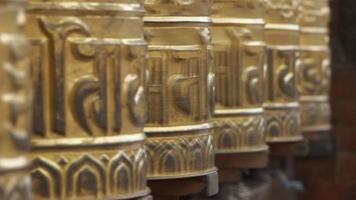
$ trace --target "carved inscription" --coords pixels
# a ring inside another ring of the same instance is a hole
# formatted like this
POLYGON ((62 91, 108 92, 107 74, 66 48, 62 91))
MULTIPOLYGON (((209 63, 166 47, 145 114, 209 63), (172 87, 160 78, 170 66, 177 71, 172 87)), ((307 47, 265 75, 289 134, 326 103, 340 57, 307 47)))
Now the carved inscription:
POLYGON ((263 89, 262 84, 262 71, 264 59, 264 43, 257 41, 252 42, 250 39, 251 37, 251 32, 246 29, 239 30, 241 31, 231 30, 230 31, 233 43, 230 45, 214 44, 214 71, 216 75, 216 98, 217 102, 225 106, 237 106, 254 105, 258 106, 262 104, 262 93, 263 89))
POLYGON ((295 51, 291 49, 268 48, 267 53, 268 58, 267 69, 267 77, 268 91, 267 95, 269 100, 273 101, 279 99, 289 99, 293 100, 293 99, 297 98, 297 92, 295 74, 295 51))
POLYGON ((283 18, 289 19, 297 16, 299 1, 291 0, 267 0, 266 3, 267 12, 270 10, 274 10, 278 11, 283 18))
POLYGON ((265 107, 267 141, 273 142, 288 141, 297 141, 302 139, 300 132, 300 112, 299 108, 297 87, 295 66, 296 62, 296 54, 294 48, 284 47, 270 47, 267 49, 266 82, 267 90, 266 99, 267 103, 265 107))
POLYGON ((93 130, 90 126, 90 124, 95 125, 106 132, 109 130, 120 130, 121 121, 120 120, 120 110, 117 110, 120 106, 120 98, 113 97, 113 108, 118 112, 114 112, 113 121, 109 123, 110 116, 108 110, 109 109, 108 100, 109 92, 119 95, 116 87, 120 87, 120 68, 118 59, 120 59, 120 46, 110 45, 106 44, 99 40, 91 40, 90 44, 86 42, 77 44, 73 43, 72 45, 72 49, 78 57, 78 59, 85 58, 93 61, 95 75, 86 76, 78 79, 73 88, 72 93, 72 112, 78 124, 91 135, 93 130), (115 87, 112 92, 110 90, 110 80, 112 77, 115 87), (88 121, 92 118, 92 122, 88 121), (110 123, 112 127, 108 127, 110 123))
POLYGON ((301 7, 300 5, 301 18, 300 16, 301 23, 313 23, 318 22, 318 20, 321 22, 322 22, 329 17, 330 15, 330 11, 328 6, 326 5, 328 1, 322 0, 317 1, 311 0, 301 0, 300 3, 301 7), (323 20, 323 21, 321 21, 319 20, 323 20))
POLYGON ((66 125, 65 118, 65 106, 64 102, 65 96, 65 88, 64 90, 65 78, 64 74, 65 72, 65 43, 67 38, 73 33, 80 33, 88 36, 90 33, 89 29, 80 19, 74 18, 66 18, 58 22, 54 22, 50 21, 43 17, 39 19, 40 24, 44 29, 48 36, 51 46, 50 54, 51 58, 51 66, 54 68, 51 77, 53 80, 53 95, 57 97, 52 101, 52 106, 54 110, 53 119, 53 127, 54 131, 61 134, 65 134, 65 129, 66 125))
POLYGON ((71 136, 66 129, 71 115, 77 124, 86 134, 91 135, 98 131, 105 135, 110 135, 114 132, 120 132, 122 125, 122 114, 121 105, 126 105, 129 111, 127 116, 135 126, 142 126, 145 118, 144 78, 145 80, 144 55, 145 49, 142 45, 132 44, 126 44, 120 40, 113 40, 101 39, 91 36, 90 28, 81 19, 70 17, 56 21, 41 17, 39 21, 39 25, 47 39, 32 39, 32 48, 34 52, 32 59, 32 74, 34 78, 35 96, 34 117, 36 117, 33 127, 37 135, 46 136, 51 131, 62 135, 71 136), (74 84, 70 85, 71 80, 67 78, 66 72, 72 66, 68 64, 79 63, 87 65, 92 62, 92 74, 86 74, 75 78, 74 84), (122 75, 122 67, 124 63, 130 65, 129 72, 122 75), (49 82, 49 96, 45 96, 44 82, 49 82), (50 122, 46 124, 44 112, 51 113, 50 122), (50 103, 47 107, 45 102, 48 97, 50 103), (45 48, 49 49, 49 54, 45 54, 45 48), (48 59, 43 59, 45 55, 48 55, 48 59), (113 108, 113 111, 108 108, 113 108))
POLYGON ((165 123, 169 122, 169 113, 173 114, 177 111, 182 114, 190 117, 194 120, 200 120, 204 119, 208 116, 207 95, 203 93, 208 87, 207 79, 208 75, 206 69, 202 68, 203 63, 199 51, 181 51, 177 50, 165 51, 150 51, 150 54, 148 64, 150 75, 148 86, 148 104, 149 112, 148 123, 165 123), (167 100, 172 98, 172 101, 167 100))
POLYGON ((298 86, 298 90, 301 95, 327 95, 329 90, 329 81, 331 72, 330 71, 330 63, 329 58, 326 57, 327 53, 324 51, 305 51, 307 50, 299 52, 301 53, 297 62, 298 86))
POLYGON ((34 112, 32 125, 34 134, 31 141, 33 147, 30 154, 33 164, 30 169, 35 200, 97 199, 139 199, 149 193, 146 183, 147 165, 147 159, 144 144, 143 124, 146 118, 145 83, 147 75, 146 66, 146 44, 142 36, 142 2, 123 3, 107 2, 46 2, 30 1, 28 8, 29 18, 26 30, 30 40, 31 48, 31 71, 33 85, 35 92, 34 112))

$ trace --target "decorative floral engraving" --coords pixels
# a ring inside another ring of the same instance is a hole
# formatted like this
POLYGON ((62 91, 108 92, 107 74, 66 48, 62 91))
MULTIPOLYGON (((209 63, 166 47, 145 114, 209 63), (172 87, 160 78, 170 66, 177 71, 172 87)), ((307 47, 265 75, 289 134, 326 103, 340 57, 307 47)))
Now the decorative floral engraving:
POLYGON ((264 132, 265 128, 264 127, 265 125, 263 116, 257 116, 251 116, 245 117, 241 116, 237 117, 231 117, 229 118, 225 117, 216 118, 214 125, 214 145, 217 153, 232 152, 244 152, 265 150, 266 149, 264 132))
POLYGON ((266 109, 265 113, 266 123, 266 128, 267 140, 268 142, 291 141, 297 141, 301 139, 302 139, 302 137, 300 133, 300 114, 299 109, 284 109, 272 110, 266 109))
POLYGON ((208 171, 214 170, 214 157, 212 136, 207 129, 207 134, 198 134, 192 133, 192 135, 186 136, 173 136, 169 138, 162 139, 158 137, 150 137, 146 143, 147 152, 150 165, 149 171, 149 175, 153 177, 167 176, 182 177, 192 175, 197 175, 205 173, 208 171))
POLYGON ((85 154, 75 153, 75 155, 60 157, 57 163, 54 161, 53 156, 46 158, 46 156, 40 156, 34 159, 31 173, 33 184, 33 188, 35 199, 62 199, 67 196, 69 198, 81 198, 85 197, 89 198, 93 197, 102 198, 112 195, 113 196, 119 194, 123 195, 138 192, 146 191, 146 183, 145 176, 147 169, 146 153, 144 148, 127 151, 120 151, 116 154, 110 153, 111 157, 107 157, 107 154, 85 154), (103 159, 105 156, 108 159, 103 159), (109 182, 109 187, 106 186, 109 182))

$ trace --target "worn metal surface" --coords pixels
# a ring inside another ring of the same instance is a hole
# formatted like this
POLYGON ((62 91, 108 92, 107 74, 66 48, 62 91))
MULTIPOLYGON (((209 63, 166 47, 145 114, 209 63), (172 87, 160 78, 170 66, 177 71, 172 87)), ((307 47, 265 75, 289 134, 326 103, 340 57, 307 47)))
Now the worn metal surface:
POLYGON ((263 151, 267 151, 267 146, 265 143, 265 122, 263 114, 263 69, 265 57, 264 26, 264 18, 265 5, 263 0, 255 0, 251 1, 239 0, 217 0, 213 2, 212 11, 212 42, 214 59, 213 68, 215 75, 216 90, 214 118, 214 144, 216 153, 243 153, 263 151))
POLYGON ((30 113, 31 87, 29 87, 29 66, 27 54, 27 48, 28 46, 23 34, 23 30, 26 20, 24 9, 24 1, 12 1, 0 0, 0 113, 1 111, 0 120, 1 123, 0 128, 0 200, 30 200, 31 196, 30 179, 27 175, 29 168, 29 163, 27 157, 27 153, 29 149, 30 129, 30 113))
POLYGON ((68 0, 60 1, 53 1, 32 0, 27 4, 28 20, 26 31, 31 44, 31 63, 34 92, 33 117, 33 130, 34 134, 31 141, 33 148, 31 155, 33 166, 31 172, 35 200, 74 199, 122 199, 135 198, 146 195, 149 191, 146 185, 147 159, 143 144, 145 137, 143 133, 143 125, 146 113, 144 92, 146 71, 145 66, 146 45, 143 39, 143 5, 137 1, 72 1, 68 0))
POLYGON ((162 179, 200 176, 215 172, 214 159, 211 117, 211 112, 213 105, 213 76, 210 70, 211 61, 210 30, 210 1, 183 1, 179 0, 169 1, 159 1, 145 0, 146 14, 144 18, 145 26, 145 36, 149 45, 148 60, 149 79, 148 84, 148 121, 144 129, 148 138, 146 144, 150 166, 148 175, 150 179, 162 179))
POLYGON ((298 11, 299 1, 293 0, 270 0, 266 2, 266 12, 265 19, 266 23, 265 30, 265 37, 267 45, 267 50, 265 70, 265 100, 264 104, 266 120, 267 142, 291 142, 303 140, 300 129, 300 112, 299 107, 296 74, 296 62, 299 39, 298 11))
POLYGON ((300 37, 300 52, 297 67, 298 90, 300 94, 302 129, 304 132, 326 131, 331 129, 331 124, 330 119, 331 111, 329 103, 330 77, 331 72, 330 65, 330 55, 328 43, 328 25, 330 14, 328 3, 328 0, 301 0, 301 10, 299 23, 301 28, 300 37))

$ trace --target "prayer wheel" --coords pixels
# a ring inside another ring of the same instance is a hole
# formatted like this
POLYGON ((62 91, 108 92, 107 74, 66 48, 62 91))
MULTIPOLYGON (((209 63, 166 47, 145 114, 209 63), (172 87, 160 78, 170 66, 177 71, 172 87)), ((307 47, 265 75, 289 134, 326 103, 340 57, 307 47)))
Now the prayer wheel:
POLYGON ((172 179, 202 176, 217 172, 214 163, 213 138, 213 129, 211 121, 211 111, 213 107, 214 83, 214 77, 211 71, 210 16, 210 1, 187 1, 175 0, 171 1, 151 0, 145 0, 146 14, 144 18, 144 25, 145 37, 148 43, 148 67, 149 75, 147 89, 148 120, 145 126, 147 137, 146 145, 150 167, 148 173, 148 179, 172 179))
POLYGON ((215 75, 216 90, 215 91, 214 130, 214 139, 215 151, 217 154, 250 153, 265 151, 268 149, 265 140, 265 122, 263 112, 263 69, 265 57, 264 26, 264 0, 253 0, 249 1, 241 0, 217 0, 213 2, 212 11, 212 42, 214 59, 213 68, 215 75))
POLYGON ((266 1, 265 28, 265 37, 267 45, 265 72, 265 100, 264 104, 266 124, 267 143, 284 143, 297 142, 303 139, 301 132, 301 126, 299 98, 297 90, 296 69, 296 63, 299 41, 299 28, 298 21, 299 1, 295 0, 271 0, 266 1))
POLYGON ((23 35, 23 30, 26 20, 24 5, 25 1, 5 0, 0 0, 0 109, 1 113, 0 118, 1 123, 0 128, 0 200, 30 200, 31 196, 30 179, 27 175, 29 168, 28 154, 30 138, 30 110, 31 91, 29 75, 30 70, 28 61, 27 52, 28 45, 23 35))
POLYGON ((35 200, 108 199, 133 199, 143 197, 149 193, 146 183, 147 163, 144 141, 143 125, 146 117, 145 86, 146 71, 145 64, 147 47, 143 37, 143 4, 134 0, 121 1, 117 0, 104 1, 90 0, 32 0, 27 4, 28 22, 26 30, 31 46, 31 73, 34 91, 33 116, 33 130, 31 158, 33 162, 31 173, 34 196, 35 200))
POLYGON ((329 13, 328 0, 301 0, 301 10, 299 23, 301 28, 300 35, 300 44, 299 57, 297 65, 297 70, 298 90, 300 94, 301 116, 302 132, 323 132, 331 130, 330 117, 331 113, 329 101, 330 75, 330 54, 328 44, 328 29, 329 13))

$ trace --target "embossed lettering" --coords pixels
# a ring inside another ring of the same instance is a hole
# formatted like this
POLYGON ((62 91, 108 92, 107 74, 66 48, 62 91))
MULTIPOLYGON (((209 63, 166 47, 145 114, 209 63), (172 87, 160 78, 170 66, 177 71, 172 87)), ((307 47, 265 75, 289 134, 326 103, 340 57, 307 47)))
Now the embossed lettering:
POLYGON ((113 99, 114 105, 112 106, 116 109, 120 109, 120 98, 114 98, 116 94, 120 97, 120 91, 116 88, 120 88, 120 68, 119 64, 120 54, 120 46, 102 44, 102 41, 93 39, 90 43, 85 42, 77 44, 73 44, 73 49, 79 57, 81 56, 93 61, 95 75, 86 76, 79 78, 72 90, 72 105, 71 109, 74 116, 79 125, 86 131, 91 134, 93 134, 93 129, 90 124, 92 124, 87 120, 91 119, 97 127, 107 132, 109 128, 113 130, 119 130, 121 125, 120 110, 116 110, 114 120, 113 122, 109 122, 110 117, 108 111, 109 107, 108 102, 108 98, 111 87, 115 87, 114 91, 112 91, 114 95, 113 99), (114 83, 110 83, 110 76, 113 76, 114 83))
POLYGON ((64 87, 65 81, 65 53, 66 49, 64 47, 66 40, 70 34, 75 33, 79 33, 86 36, 90 35, 90 31, 86 24, 80 20, 76 18, 72 18, 68 17, 58 22, 53 22, 44 17, 40 18, 40 23, 44 30, 50 38, 51 45, 50 46, 51 65, 54 69, 51 75, 53 82, 53 86, 52 90, 54 98, 53 99, 52 106, 54 110, 53 119, 53 130, 61 134, 65 134, 65 129, 66 125, 65 118, 65 103, 64 105, 65 91, 64 87))

